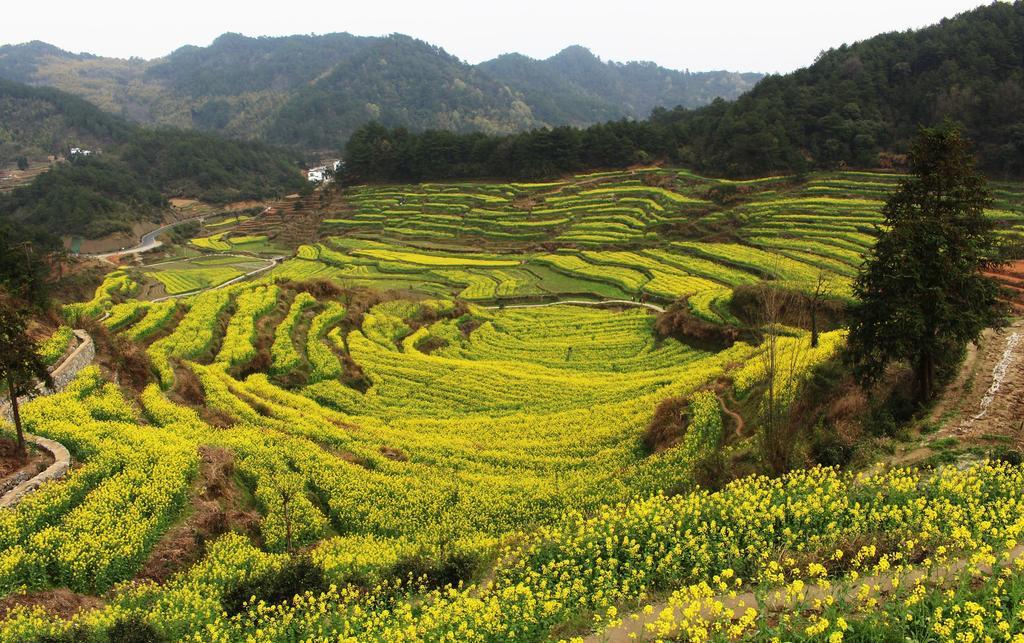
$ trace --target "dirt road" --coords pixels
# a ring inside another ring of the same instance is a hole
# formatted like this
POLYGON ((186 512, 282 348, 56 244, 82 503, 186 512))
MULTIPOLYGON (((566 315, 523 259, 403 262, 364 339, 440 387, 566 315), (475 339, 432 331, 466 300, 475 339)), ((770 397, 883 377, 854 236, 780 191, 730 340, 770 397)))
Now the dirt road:
POLYGON ((986 331, 978 345, 972 348, 959 375, 943 394, 932 415, 933 420, 944 424, 939 434, 959 438, 964 441, 973 441, 988 436, 1004 436, 1020 447, 1024 442, 1024 319, 1018 319, 1006 328, 986 331))

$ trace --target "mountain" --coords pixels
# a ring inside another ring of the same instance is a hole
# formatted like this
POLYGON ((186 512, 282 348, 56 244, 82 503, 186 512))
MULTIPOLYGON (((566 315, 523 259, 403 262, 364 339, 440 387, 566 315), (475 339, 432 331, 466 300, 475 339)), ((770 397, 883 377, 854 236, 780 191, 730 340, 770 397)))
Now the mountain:
MULTIPOLYGON (((655 109, 647 121, 613 122, 576 129, 539 130, 505 137, 392 131, 369 125, 353 134, 347 146, 348 170, 361 179, 444 179, 492 176, 538 178, 600 167, 620 167, 659 159, 716 175, 757 176, 773 173, 797 173, 813 168, 900 166, 919 127, 940 125, 947 118, 960 126, 974 143, 980 167, 991 175, 1024 177, 1024 0, 1011 3, 993 3, 920 30, 886 34, 824 52, 811 66, 786 75, 769 76, 735 101, 716 100, 702 108, 655 109)), ((585 66, 587 58, 576 51, 572 57, 585 66)), ((537 84, 550 82, 550 76, 538 75, 537 84)))
POLYGON ((545 60, 536 60, 517 54, 508 54, 478 65, 483 72, 520 92, 537 117, 547 123, 581 125, 621 118, 646 118, 654 108, 680 106, 690 108, 702 106, 719 97, 734 97, 751 88, 762 78, 762 74, 719 71, 702 72, 674 71, 649 62, 633 62, 627 63, 603 62, 585 47, 572 46, 545 60))
POLYGON ((282 143, 297 143, 308 148, 328 146, 340 147, 354 130, 369 121, 417 130, 442 129, 459 132, 480 131, 499 133, 518 131, 542 125, 533 115, 532 110, 512 90, 440 49, 418 40, 397 35, 380 40, 337 65, 314 83, 299 90, 278 112, 267 133, 267 139, 282 143))
POLYGON ((291 154, 261 142, 231 140, 215 134, 166 128, 147 129, 106 113, 82 99, 51 88, 33 87, 0 79, 0 112, 4 117, 0 131, 0 168, 21 155, 40 160, 48 156, 66 156, 68 160, 35 177, 30 184, 0 195, 0 224, 9 223, 42 231, 97 237, 120 231, 130 231, 133 221, 158 219, 168 197, 200 198, 214 203, 276 196, 303 189, 306 185, 291 154), (68 154, 70 147, 90 148, 94 153, 87 158, 68 154))
POLYGON ((251 38, 235 33, 226 33, 219 37, 209 47, 183 46, 164 59, 155 61, 146 68, 145 77, 150 80, 164 83, 173 90, 192 97, 217 96, 233 96, 262 91, 286 92, 313 81, 327 70, 370 46, 380 39, 358 37, 345 33, 337 33, 320 36, 299 35, 282 38, 251 38))
POLYGON ((581 47, 572 47, 542 62, 512 53, 474 67, 438 48, 406 36, 360 37, 344 33, 253 38, 227 32, 207 47, 185 46, 158 60, 118 59, 66 52, 42 42, 0 46, 0 77, 34 85, 55 87, 89 100, 105 110, 138 123, 215 131, 236 138, 260 139, 312 149, 337 148, 355 129, 371 120, 413 129, 444 128, 459 132, 509 133, 542 126, 585 125, 611 119, 646 117, 654 107, 699 106, 717 97, 734 98, 752 87, 761 75, 724 72, 681 73, 649 63, 605 63, 581 47))

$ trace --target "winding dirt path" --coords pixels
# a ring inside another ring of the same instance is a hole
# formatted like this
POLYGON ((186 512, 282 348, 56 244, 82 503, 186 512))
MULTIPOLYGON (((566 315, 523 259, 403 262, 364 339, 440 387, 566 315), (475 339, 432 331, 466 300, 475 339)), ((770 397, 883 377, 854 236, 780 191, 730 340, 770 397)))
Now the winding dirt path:
MULTIPOLYGON (((734 411, 727 406, 725 398, 721 393, 715 393, 723 412, 733 420, 735 425, 734 432, 736 438, 739 439, 743 437, 743 432, 745 428, 745 422, 743 418, 739 413, 734 411)), ((730 401, 735 405, 735 400, 730 396, 730 401)))

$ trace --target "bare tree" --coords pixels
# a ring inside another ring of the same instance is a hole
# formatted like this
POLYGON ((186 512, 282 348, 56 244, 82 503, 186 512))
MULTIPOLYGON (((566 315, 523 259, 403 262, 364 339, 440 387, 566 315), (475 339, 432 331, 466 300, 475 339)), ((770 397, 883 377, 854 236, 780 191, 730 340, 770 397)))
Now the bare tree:
POLYGON ((820 332, 819 330, 818 315, 822 302, 829 297, 831 293, 832 285, 831 274, 823 270, 818 273, 814 289, 811 295, 809 309, 811 333, 810 347, 815 349, 818 345, 820 332))
POLYGON ((793 446, 794 428, 790 419, 789 411, 798 386, 806 358, 807 350, 803 341, 786 341, 792 334, 785 325, 784 320, 802 326, 802 307, 796 305, 794 294, 765 282, 758 290, 758 321, 765 368, 766 388, 762 403, 762 437, 764 454, 774 472, 781 473, 788 468, 793 446))

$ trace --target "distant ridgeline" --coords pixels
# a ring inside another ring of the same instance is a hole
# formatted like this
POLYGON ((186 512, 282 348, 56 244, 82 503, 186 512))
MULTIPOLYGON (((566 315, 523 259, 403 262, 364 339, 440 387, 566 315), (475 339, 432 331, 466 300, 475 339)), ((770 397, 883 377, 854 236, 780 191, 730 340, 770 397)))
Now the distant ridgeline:
POLYGON ((344 33, 252 38, 228 32, 206 47, 185 46, 158 60, 125 60, 70 53, 40 42, 0 47, 0 77, 35 85, 53 86, 91 101, 103 109, 141 123, 213 131, 237 137, 320 150, 340 148, 356 128, 374 119, 390 127, 511 133, 544 126, 572 125, 581 126, 618 118, 646 118, 656 106, 698 107, 718 97, 731 99, 752 88, 762 74, 720 71, 690 72, 667 69, 651 63, 607 63, 582 47, 570 47, 546 60, 535 60, 515 53, 473 66, 430 44, 407 36, 359 37, 344 33))
POLYGON ((130 229, 133 222, 156 216, 168 197, 186 197, 218 202, 267 197, 295 191, 306 185, 291 154, 261 143, 232 141, 212 134, 168 129, 147 130, 106 113, 82 99, 51 88, 36 88, 0 79, 0 112, 5 116, 0 128, 0 165, 8 165, 18 156, 68 155, 70 148, 80 146, 96 152, 89 155, 69 155, 72 159, 36 176, 30 184, 0 195, 0 220, 26 228, 96 237, 130 229))
POLYGON ((612 122, 583 129, 559 128, 509 136, 457 135, 440 132, 414 133, 372 125, 355 132, 348 145, 348 168, 357 179, 407 180, 486 177, 536 178, 600 167, 614 168, 659 159, 718 174, 748 176, 777 172, 797 172, 812 168, 871 167, 887 162, 886 153, 904 153, 919 125, 933 125, 948 117, 962 124, 975 145, 983 170, 996 175, 1024 176, 1024 3, 994 3, 921 30, 886 34, 824 53, 809 67, 784 76, 770 76, 733 102, 717 100, 702 109, 656 109, 649 120, 641 122, 612 122))

